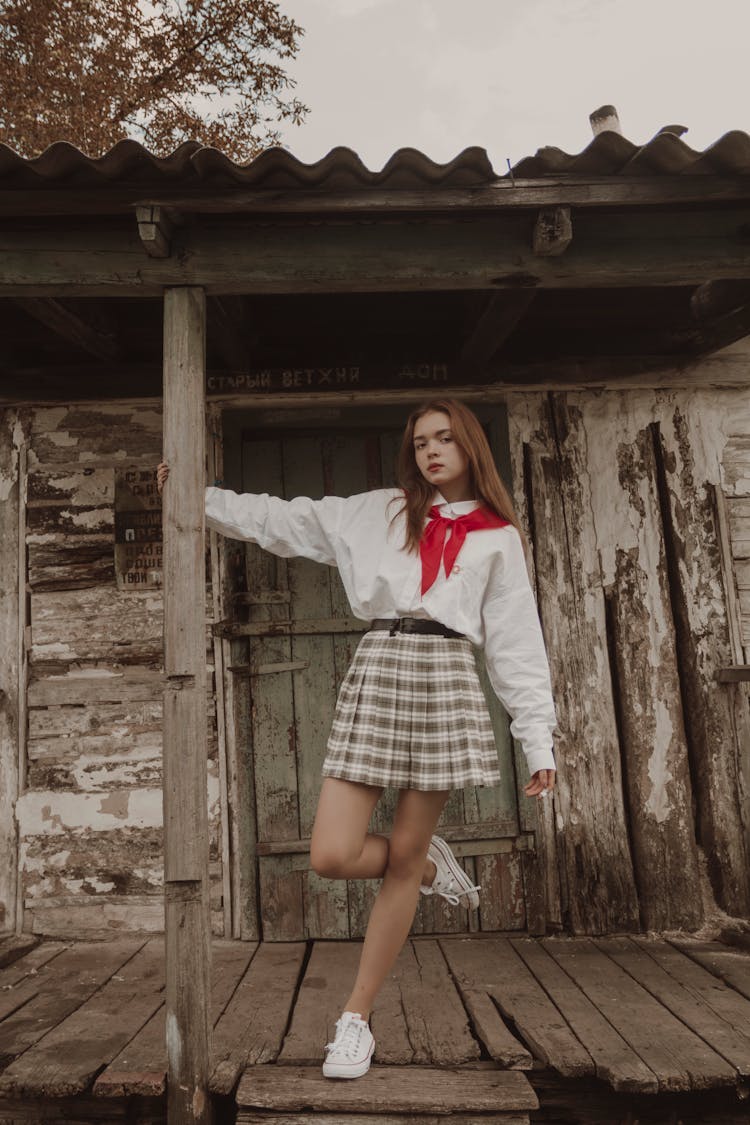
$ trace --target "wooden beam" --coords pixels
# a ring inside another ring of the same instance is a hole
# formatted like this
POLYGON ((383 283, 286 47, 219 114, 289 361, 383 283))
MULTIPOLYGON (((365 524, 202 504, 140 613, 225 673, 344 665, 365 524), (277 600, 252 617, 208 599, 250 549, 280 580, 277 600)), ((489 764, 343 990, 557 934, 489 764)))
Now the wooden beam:
MULTIPOLYGON (((667 355, 637 355, 626 357, 596 356, 527 363, 493 363, 485 370, 483 379, 460 377, 460 371, 449 368, 447 380, 439 388, 441 394, 450 393, 465 399, 501 399, 512 391, 553 390, 557 389, 706 388, 747 387, 748 358, 740 353, 733 355, 706 355, 671 357, 667 355)), ((96 366, 82 373, 80 367, 38 368, 21 369, 0 382, 0 403, 83 401, 101 402, 103 398, 147 401, 161 397, 161 370, 149 365, 125 364, 110 368, 96 366)), ((393 403, 413 401, 427 387, 419 385, 381 386, 287 390, 277 387, 247 389, 245 372, 234 379, 223 370, 210 370, 207 401, 246 407, 323 404, 337 406, 353 403, 393 403)))
POLYGON ((591 211, 577 217, 575 244, 562 256, 536 256, 529 245, 528 218, 522 214, 476 215, 469 222, 375 220, 367 223, 339 220, 302 225, 294 222, 208 222, 174 232, 175 252, 168 258, 144 257, 139 244, 121 230, 66 227, 60 231, 31 231, 14 227, 0 232, 0 296, 77 295, 158 295, 168 286, 200 285, 210 294, 374 292, 536 288, 639 287, 646 285, 696 285, 720 271, 725 278, 750 278, 750 243, 745 232, 750 221, 750 209, 727 208, 615 214, 591 211))
POLYGON ((571 242, 573 237, 570 207, 565 205, 541 209, 534 227, 532 242, 534 254, 541 256, 557 256, 563 253, 571 242))
POLYGON ((164 495, 164 656, 165 678, 163 728, 164 852, 166 954, 166 1036, 168 1063, 168 1115, 170 1122, 206 1125, 212 1120, 208 1086, 210 1054, 210 931, 208 885, 208 834, 206 790, 205 536, 204 503, 205 473, 205 296, 199 288, 167 289, 164 306, 164 456, 172 470, 164 495))
POLYGON ((729 683, 750 682, 750 665, 734 665, 719 669, 716 674, 716 680, 721 683, 729 683))
POLYGON ((720 280, 708 281, 697 287, 691 296, 690 305, 696 327, 675 336, 676 342, 695 352, 713 351, 726 346, 750 334, 750 280, 720 280))
POLYGON ((25 477, 24 467, 28 422, 24 412, 12 408, 0 412, 0 463, 3 467, 3 502, 0 506, 0 675, 0 825, 0 930, 8 932, 21 928, 23 901, 19 890, 18 835, 14 812, 16 800, 22 791, 25 766, 25 726, 20 728, 26 704, 25 587, 25 477))
POLYGON ((433 187, 411 190, 378 187, 337 190, 294 188, 282 190, 237 185, 209 190, 205 182, 175 185, 167 183, 146 189, 142 184, 108 184, 106 192, 97 187, 73 188, 50 185, 40 190, 14 189, 0 190, 0 215, 55 215, 130 214, 135 206, 159 206, 193 214, 286 214, 351 214, 381 212, 442 212, 457 209, 475 212, 500 209, 514 210, 562 205, 589 208, 617 206, 729 203, 750 201, 750 187, 746 177, 713 175, 606 176, 565 176, 505 179, 475 187, 433 187))
POLYGON ((84 319, 58 300, 51 298, 25 297, 15 297, 15 304, 30 316, 67 342, 104 361, 117 361, 120 357, 120 349, 113 331, 103 331, 84 319))
POLYGON ((481 367, 492 358, 515 329, 536 296, 535 290, 521 290, 513 292, 505 291, 493 294, 488 301, 471 334, 465 342, 460 354, 459 362, 473 367, 481 367))
POLYGON ((159 258, 166 258, 170 256, 171 250, 171 242, 174 228, 182 223, 182 218, 177 210, 158 204, 152 205, 140 205, 136 207, 136 215, 139 237, 147 254, 152 257, 159 258))

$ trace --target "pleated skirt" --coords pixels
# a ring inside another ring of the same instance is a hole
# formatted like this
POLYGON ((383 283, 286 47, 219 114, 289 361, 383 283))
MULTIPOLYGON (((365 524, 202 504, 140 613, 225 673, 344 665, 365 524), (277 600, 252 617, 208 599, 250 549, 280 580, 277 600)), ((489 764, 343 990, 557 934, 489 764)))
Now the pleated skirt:
POLYGON ((471 641, 424 634, 395 634, 377 630, 364 634, 340 689, 322 771, 324 775, 377 786, 431 790, 497 785, 500 780, 498 755, 486 702, 478 677, 471 641))

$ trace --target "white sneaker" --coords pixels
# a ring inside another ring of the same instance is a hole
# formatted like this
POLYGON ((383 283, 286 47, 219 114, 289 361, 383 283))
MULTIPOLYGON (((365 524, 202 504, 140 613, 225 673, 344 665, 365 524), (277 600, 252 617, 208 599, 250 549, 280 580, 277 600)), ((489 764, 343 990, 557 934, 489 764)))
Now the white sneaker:
POLYGON ((420 885, 421 893, 427 895, 438 894, 453 905, 458 905, 462 898, 467 909, 474 910, 478 908, 480 886, 473 885, 446 842, 439 836, 433 835, 427 857, 435 863, 436 873, 432 884, 428 886, 420 885))
POLYGON ((375 1042, 367 1022, 354 1012, 345 1011, 336 1023, 336 1034, 333 1042, 326 1045, 325 1049, 327 1054, 323 1067, 323 1076, 337 1078, 356 1078, 365 1074, 369 1069, 375 1046, 375 1042))

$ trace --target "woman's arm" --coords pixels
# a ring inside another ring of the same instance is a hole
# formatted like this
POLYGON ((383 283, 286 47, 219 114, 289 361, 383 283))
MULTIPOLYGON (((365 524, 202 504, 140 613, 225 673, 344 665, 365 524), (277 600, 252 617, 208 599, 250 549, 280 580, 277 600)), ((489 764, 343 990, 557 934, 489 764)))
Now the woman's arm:
MULTIPOLYGON (((503 531, 504 547, 494 561, 491 576, 482 605, 487 671, 493 689, 511 718, 510 732, 523 748, 530 774, 555 770, 552 733, 557 721, 551 689, 549 666, 536 605, 529 579, 520 536, 513 526, 503 531)), ((526 788, 528 795, 534 795, 543 789, 532 781, 526 788)), ((554 772, 547 782, 549 789, 554 781, 554 772)))
POLYGON ((344 498, 328 496, 316 501, 302 496, 288 501, 267 494, 237 493, 231 490, 211 486, 206 488, 205 508, 207 526, 231 538, 255 542, 272 553, 284 557, 301 556, 334 566, 337 560, 336 550, 340 535, 346 502, 344 498))
MULTIPOLYGON (((257 543, 263 548, 282 557, 301 556, 336 566, 336 548, 347 502, 344 498, 327 497, 317 500, 301 497, 288 501, 265 494, 239 493, 210 485, 205 491, 206 526, 228 537, 257 543)), ((156 468, 159 493, 163 490, 169 475, 169 466, 164 461, 156 468)))

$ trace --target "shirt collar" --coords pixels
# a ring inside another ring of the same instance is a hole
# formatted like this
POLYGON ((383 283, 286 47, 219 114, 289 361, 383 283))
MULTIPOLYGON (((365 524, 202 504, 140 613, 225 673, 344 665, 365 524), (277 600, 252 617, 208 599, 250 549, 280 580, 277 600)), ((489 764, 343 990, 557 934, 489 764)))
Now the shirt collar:
POLYGON ((478 501, 474 500, 450 502, 446 501, 442 494, 436 491, 433 502, 434 506, 440 508, 442 515, 449 518, 453 518, 467 514, 473 511, 480 506, 478 501))

